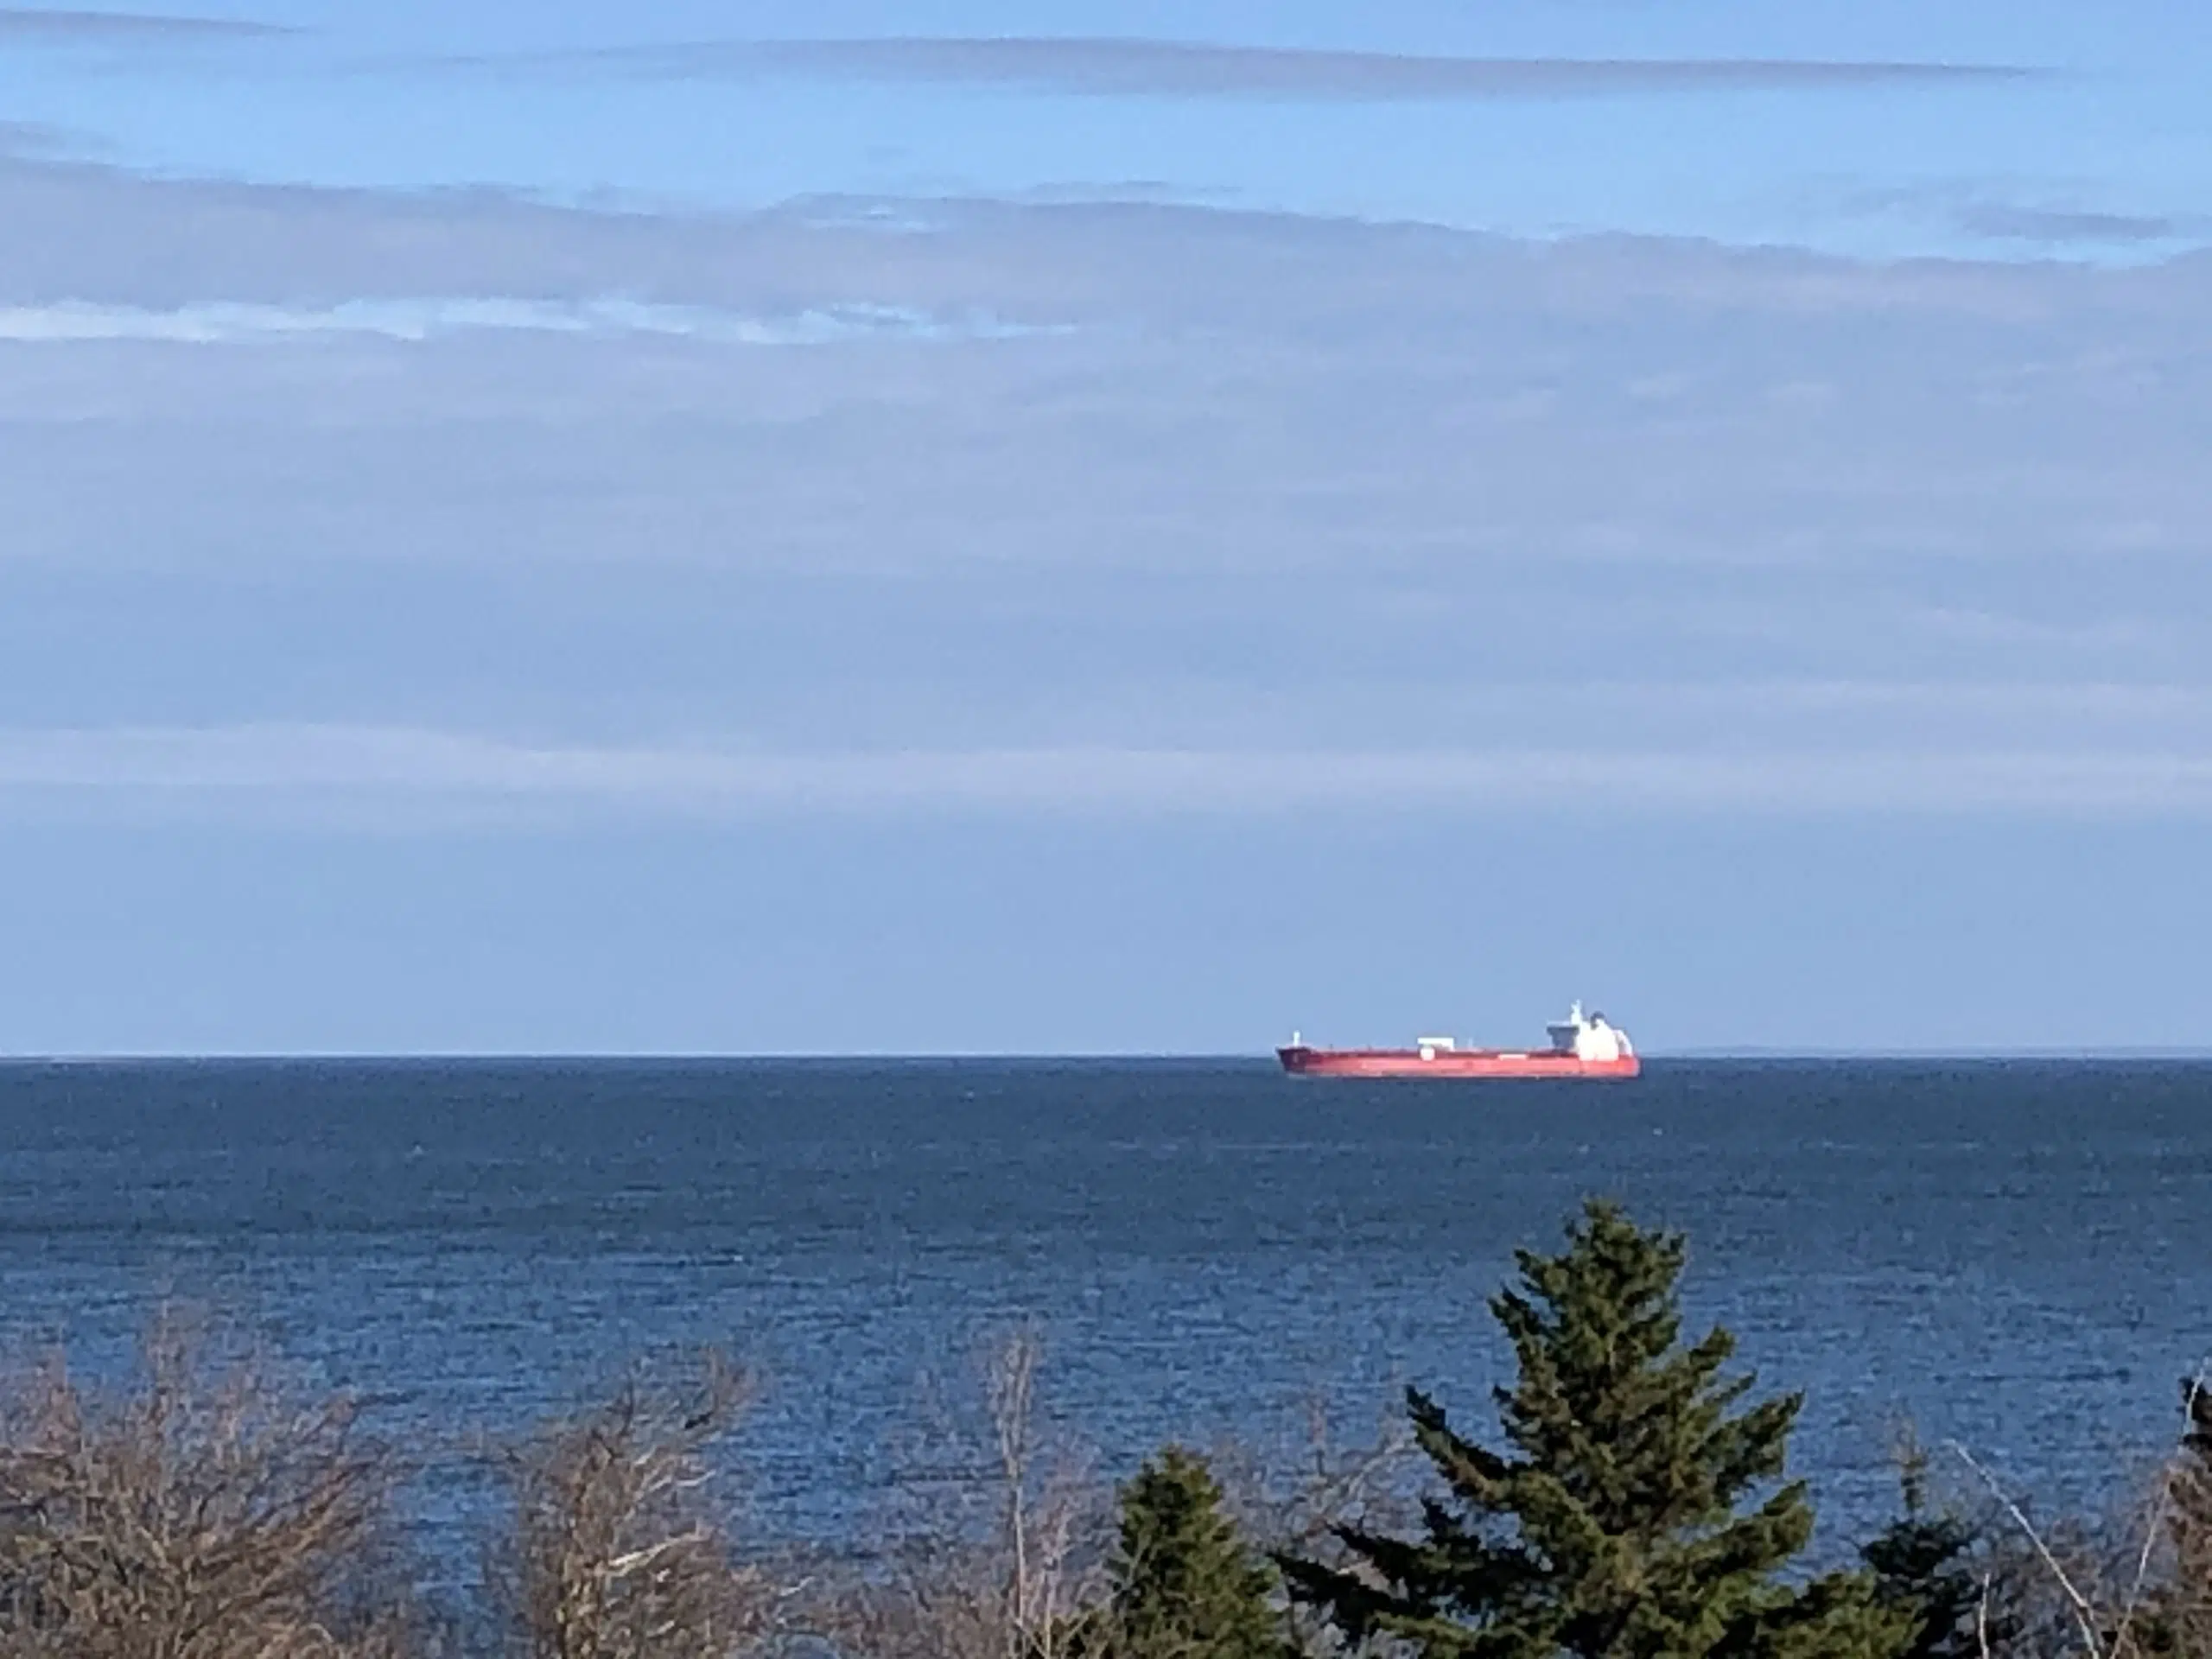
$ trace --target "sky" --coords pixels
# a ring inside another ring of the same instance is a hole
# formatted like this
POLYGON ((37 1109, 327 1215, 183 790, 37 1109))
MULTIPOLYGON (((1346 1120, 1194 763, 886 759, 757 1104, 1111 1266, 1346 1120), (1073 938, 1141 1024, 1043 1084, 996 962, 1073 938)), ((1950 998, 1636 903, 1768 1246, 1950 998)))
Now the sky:
POLYGON ((1578 996, 1652 1050, 2071 1051, 2207 1047, 2212 860, 2212 10, 2196 4, 1510 0, 1142 4, 226 2, 189 13, 0 10, 0 1054, 483 1052, 1261 1052, 1281 1039, 1526 1040, 1578 996))

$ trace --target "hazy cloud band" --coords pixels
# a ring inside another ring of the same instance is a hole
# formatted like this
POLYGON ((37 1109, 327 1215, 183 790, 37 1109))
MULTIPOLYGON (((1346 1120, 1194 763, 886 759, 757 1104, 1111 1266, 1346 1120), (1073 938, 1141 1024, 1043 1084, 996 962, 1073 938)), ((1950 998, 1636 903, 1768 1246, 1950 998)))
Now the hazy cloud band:
POLYGON ((480 67, 594 67, 658 79, 744 79, 782 75, 1007 87, 1073 95, 1262 99, 1342 102, 1392 102, 1560 98, 1674 92, 1805 90, 1884 84, 2016 80, 2039 72, 2019 67, 1935 62, 1732 59, 1680 60, 1485 59, 1340 50, 1299 50, 1138 38, 887 37, 869 39, 697 42, 475 60, 480 67))
POLYGON ((166 16, 87 10, 0 8, 0 46, 13 43, 71 45, 210 42, 272 38, 296 32, 285 27, 246 20, 185 16, 166 16))
POLYGON ((699 747, 536 746, 407 727, 272 726, 0 732, 0 790, 292 798, 346 795, 382 805, 498 803, 715 814, 915 810, 1248 814, 1293 810, 1483 810, 1575 808, 1802 812, 2028 810, 2069 815, 2198 816, 2212 812, 2212 753, 2145 752, 1871 750, 1716 753, 1497 749, 1464 751, 1224 751, 1085 747, 793 753, 699 747))
POLYGON ((114 341, 201 345, 248 345, 350 335, 416 344, 453 334, 485 332, 584 336, 660 336, 709 345, 762 346, 819 345, 867 339, 989 339, 1036 331, 983 316, 939 319, 904 307, 836 306, 778 316, 756 316, 715 308, 662 304, 619 299, 539 300, 493 296, 420 296, 346 302, 322 307, 206 301, 166 308, 70 301, 39 305, 0 306, 0 343, 41 345, 114 341))

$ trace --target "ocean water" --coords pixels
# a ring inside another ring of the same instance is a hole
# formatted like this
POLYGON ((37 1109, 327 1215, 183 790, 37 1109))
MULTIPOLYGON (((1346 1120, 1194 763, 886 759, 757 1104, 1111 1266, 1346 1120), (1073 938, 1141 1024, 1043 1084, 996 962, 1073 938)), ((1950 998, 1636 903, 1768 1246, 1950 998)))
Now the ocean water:
POLYGON ((836 1541, 865 1534, 926 1420, 963 1397, 994 1335, 1032 1321, 1045 1338, 1047 1407, 1110 1474, 1166 1438, 1294 1449, 1317 1401, 1356 1439, 1414 1381, 1478 1425, 1507 1367, 1485 1306, 1522 1245, 1548 1247, 1582 1196, 1606 1192, 1691 1236, 1691 1316, 1728 1322, 1764 1385, 1807 1391, 1795 1463, 1814 1481, 1830 1539, 1887 1512, 1896 1425, 1965 1444, 2015 1488, 2056 1505, 2117 1497, 2175 1431, 2180 1379, 2212 1355, 2212 1065, 1654 1062, 1641 1083, 1618 1087, 1290 1082, 1259 1062, 543 1062, 13 1064, 0 1067, 0 1340, 18 1357, 66 1343, 79 1370, 113 1371, 163 1301, 201 1311, 306 1382, 357 1391, 375 1424, 431 1465, 410 1498, 431 1527, 467 1525, 486 1497, 466 1451, 592 1395, 630 1364, 719 1345, 756 1370, 761 1391, 734 1446, 762 1535, 836 1541))

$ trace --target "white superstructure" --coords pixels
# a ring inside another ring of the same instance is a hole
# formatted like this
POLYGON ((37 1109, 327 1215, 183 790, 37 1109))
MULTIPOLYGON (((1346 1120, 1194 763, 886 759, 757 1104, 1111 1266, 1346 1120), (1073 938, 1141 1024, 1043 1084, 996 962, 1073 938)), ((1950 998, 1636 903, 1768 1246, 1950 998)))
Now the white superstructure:
POLYGON ((1573 1004, 1567 1020, 1547 1026, 1554 1052, 1573 1054, 1579 1059, 1589 1062, 1611 1063, 1631 1057, 1635 1052, 1627 1033, 1611 1025, 1601 1013, 1586 1017, 1579 1000, 1573 1004))

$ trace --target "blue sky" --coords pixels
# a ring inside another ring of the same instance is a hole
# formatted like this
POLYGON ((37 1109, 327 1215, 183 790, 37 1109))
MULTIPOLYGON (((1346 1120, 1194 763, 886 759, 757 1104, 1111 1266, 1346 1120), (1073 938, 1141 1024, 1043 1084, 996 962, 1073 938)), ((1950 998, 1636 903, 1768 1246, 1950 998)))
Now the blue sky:
POLYGON ((210 13, 286 32, 131 38, 118 29, 16 31, 0 78, 10 111, 130 163, 188 173, 372 187, 499 184, 576 197, 610 190, 659 200, 756 207, 817 191, 880 194, 1151 189, 1218 204, 1425 220, 1528 234, 1628 230, 1801 243, 1867 254, 2033 249, 2038 226, 2110 257, 2196 241, 2212 181, 2212 124, 2202 93, 2212 70, 2212 25, 2194 4, 1808 3, 1783 6, 1616 0, 1473 3, 1082 5, 764 4, 331 5, 275 0, 251 12, 210 13), (1019 60, 893 73, 853 53, 799 71, 747 58, 748 45, 1008 38, 1131 39, 1216 49, 1224 60, 1138 96, 1103 96, 1081 76, 1026 74, 1019 60), (1611 66, 1580 82, 1505 77, 1465 94, 1395 95, 1389 64, 1443 59, 1611 66), (1311 96, 1267 96, 1236 57, 1277 51, 1324 60, 1311 96), (1695 64, 1799 66, 1800 78, 1714 85, 1681 70, 1695 64), (1675 64, 1679 76, 1620 77, 1624 64, 1675 64), (1808 85, 1802 69, 1860 70, 1808 85))
POLYGON ((1599 1001, 1653 1048, 2201 1046, 2212 791, 2212 486, 2201 461, 2212 437, 2212 23, 2194 6, 1556 3, 1303 5, 270 4, 163 15, 0 9, 0 1052, 1259 1050, 1281 1035, 1527 1037, 1569 995, 1599 1001))

